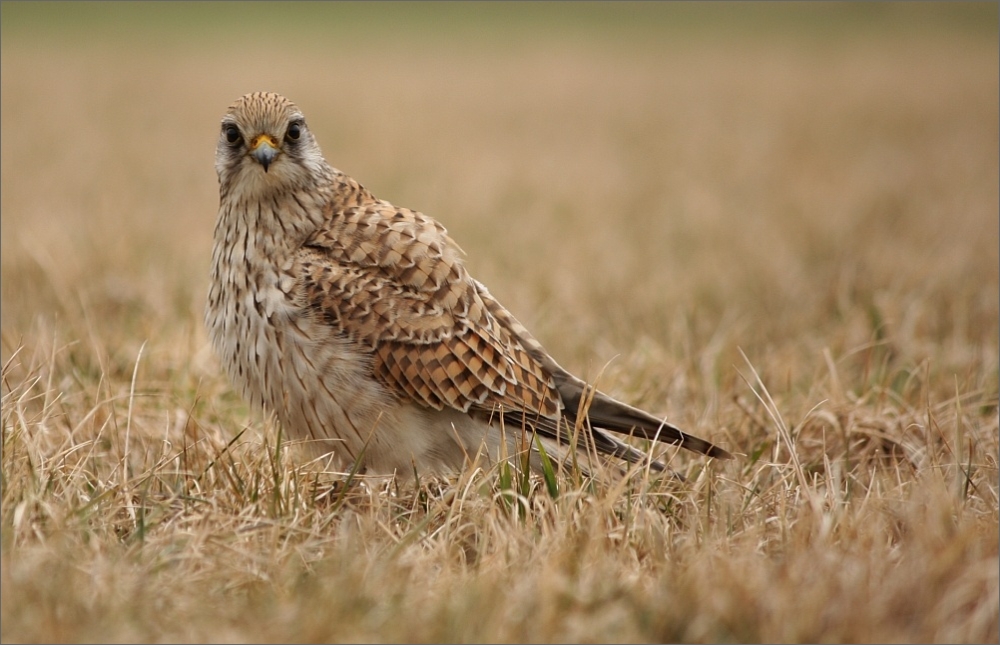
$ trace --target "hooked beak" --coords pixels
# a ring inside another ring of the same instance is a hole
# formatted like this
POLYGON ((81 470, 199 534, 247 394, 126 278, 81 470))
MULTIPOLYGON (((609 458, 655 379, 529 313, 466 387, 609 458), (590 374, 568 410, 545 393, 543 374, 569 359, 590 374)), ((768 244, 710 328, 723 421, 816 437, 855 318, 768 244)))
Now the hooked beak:
POLYGON ((264 134, 256 136, 251 144, 251 154, 255 160, 261 164, 266 172, 273 161, 280 151, 277 142, 269 135, 264 134))

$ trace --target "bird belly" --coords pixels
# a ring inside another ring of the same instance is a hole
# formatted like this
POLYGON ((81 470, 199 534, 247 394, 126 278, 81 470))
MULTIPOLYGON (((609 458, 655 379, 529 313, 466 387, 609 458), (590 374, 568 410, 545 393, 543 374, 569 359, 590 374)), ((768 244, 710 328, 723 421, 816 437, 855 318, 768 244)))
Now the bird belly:
POLYGON ((209 315, 209 326, 214 346, 235 387, 251 405, 274 414, 287 438, 304 444, 315 454, 333 453, 336 467, 348 469, 360 458, 368 473, 410 475, 414 472, 459 472, 467 460, 482 454, 481 464, 493 459, 498 443, 490 424, 457 410, 436 410, 398 399, 372 375, 370 350, 335 331, 325 322, 289 309, 262 316, 250 306, 250 315, 233 316, 225 334, 221 323, 213 324, 220 317, 209 315))
POLYGON ((519 428, 505 428, 495 419, 450 408, 436 409, 397 397, 373 375, 371 349, 334 330, 326 321, 299 308, 279 290, 266 288, 253 292, 223 291, 206 313, 212 343, 235 387, 253 407, 272 413, 280 423, 285 437, 304 445, 315 454, 333 454, 335 467, 349 469, 360 458, 367 473, 411 476, 415 472, 461 472, 473 463, 486 468, 523 450, 526 441, 519 428))

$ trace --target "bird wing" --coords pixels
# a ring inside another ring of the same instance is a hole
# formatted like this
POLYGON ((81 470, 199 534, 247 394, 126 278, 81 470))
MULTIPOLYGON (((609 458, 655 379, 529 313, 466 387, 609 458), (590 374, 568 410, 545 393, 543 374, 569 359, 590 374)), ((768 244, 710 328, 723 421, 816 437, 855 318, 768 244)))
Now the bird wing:
POLYGON ((303 305, 320 316, 338 332, 371 349, 374 376, 399 396, 435 409, 453 408, 467 412, 473 409, 524 413, 558 420, 562 410, 561 398, 552 378, 507 325, 491 312, 494 301, 483 286, 470 277, 461 260, 461 251, 439 223, 421 213, 379 202, 332 213, 324 227, 312 235, 298 253, 294 275, 299 276, 298 293, 303 305))

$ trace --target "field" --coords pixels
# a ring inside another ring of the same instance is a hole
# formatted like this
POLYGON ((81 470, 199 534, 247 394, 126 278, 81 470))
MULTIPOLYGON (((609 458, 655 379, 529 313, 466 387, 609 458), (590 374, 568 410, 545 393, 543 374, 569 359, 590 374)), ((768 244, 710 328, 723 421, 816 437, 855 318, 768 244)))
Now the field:
POLYGON ((4 4, 0 45, 0 242, 3 390, 0 641, 496 642, 997 642, 1000 620, 998 371, 1000 312, 1000 69, 997 4, 341 4, 4 4), (567 470, 552 482, 489 470, 401 485, 331 471, 235 395, 211 352, 202 320, 218 194, 213 162, 219 119, 233 99, 254 89, 280 91, 302 107, 329 161, 383 197, 439 218, 467 253, 467 265, 563 365, 607 391, 740 455, 725 463, 663 448, 684 481, 647 475, 592 481, 567 470))

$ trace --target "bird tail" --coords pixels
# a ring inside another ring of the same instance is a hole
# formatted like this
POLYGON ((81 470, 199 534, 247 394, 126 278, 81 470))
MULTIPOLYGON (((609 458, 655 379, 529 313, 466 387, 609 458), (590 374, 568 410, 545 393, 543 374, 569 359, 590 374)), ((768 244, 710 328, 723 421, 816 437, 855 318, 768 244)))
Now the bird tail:
POLYGON ((621 434, 641 437, 647 440, 671 443, 691 451, 722 459, 733 458, 729 452, 703 439, 684 432, 678 428, 646 412, 617 400, 599 391, 594 391, 587 384, 566 372, 556 375, 556 384, 565 405, 565 414, 573 420, 580 412, 585 413, 593 427, 611 431, 621 434))

